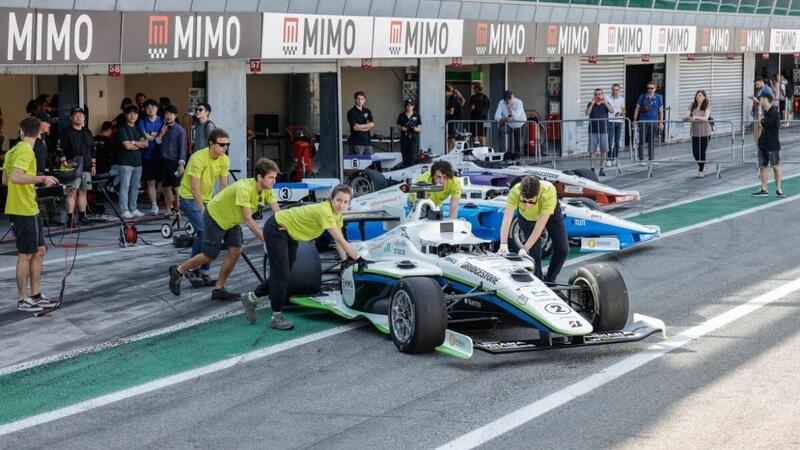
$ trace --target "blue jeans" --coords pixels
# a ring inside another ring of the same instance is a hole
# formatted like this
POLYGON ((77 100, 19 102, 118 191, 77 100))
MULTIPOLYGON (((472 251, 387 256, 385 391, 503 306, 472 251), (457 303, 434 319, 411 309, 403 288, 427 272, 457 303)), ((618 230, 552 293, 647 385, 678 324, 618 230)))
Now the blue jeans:
MULTIPOLYGON (((181 197, 179 201, 179 207, 189 221, 193 226, 195 230, 194 242, 193 243, 191 255, 193 257, 202 252, 202 246, 204 227, 204 222, 203 215, 196 205, 193 199, 186 199, 181 197)), ((201 273, 206 273, 209 269, 209 264, 207 263, 200 267, 201 273)))
POLYGON ((118 166, 120 179, 119 203, 120 213, 131 212, 137 209, 138 193, 141 179, 142 169, 141 165, 137 167, 122 165, 118 166))
POLYGON ((608 148, 609 152, 608 154, 608 158, 613 159, 617 159, 618 157, 620 145, 620 140, 622 136, 622 129, 623 123, 617 122, 610 122, 608 130, 608 137, 609 143, 608 148))

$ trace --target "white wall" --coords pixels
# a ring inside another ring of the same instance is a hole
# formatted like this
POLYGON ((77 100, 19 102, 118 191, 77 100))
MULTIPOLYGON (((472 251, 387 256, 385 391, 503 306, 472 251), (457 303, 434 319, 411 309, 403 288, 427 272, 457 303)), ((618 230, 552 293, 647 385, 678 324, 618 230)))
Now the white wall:
MULTIPOLYGON (((180 72, 178 73, 142 74, 134 74, 124 75, 125 88, 124 97, 129 97, 134 101, 136 93, 141 92, 145 94, 148 98, 152 98, 157 101, 161 96, 169 97, 173 105, 177 107, 181 116, 187 112, 188 104, 188 92, 192 85, 192 72, 180 72)), ((119 106, 123 97, 109 100, 114 104, 115 112, 114 116, 120 112, 119 106)), ((214 116, 215 112, 212 112, 212 120, 216 121, 214 116)))
MULTIPOLYGON (((366 95, 366 107, 372 111, 375 122, 375 127, 372 131, 373 134, 389 135, 389 127, 394 126, 398 115, 403 111, 402 96, 402 80, 406 69, 401 67, 391 68, 378 67, 366 70, 361 68, 343 67, 341 71, 341 97, 342 133, 350 135, 346 118, 347 111, 354 106, 353 95, 356 91, 364 91, 366 95)), ((441 86, 445 85, 442 80, 441 86)), ((442 98, 444 96, 442 87, 442 98)))
POLYGON ((29 75, 2 75, 0 78, 0 109, 2 109, 2 115, 4 124, 2 130, 5 137, 5 142, 2 149, 8 149, 8 142, 12 139, 18 138, 19 132, 18 123, 27 116, 25 109, 28 101, 33 98, 33 77, 29 75))
POLYGON ((249 74, 247 78, 247 127, 253 128, 254 114, 277 114, 279 117, 279 126, 282 131, 286 125, 288 85, 289 74, 249 74))
MULTIPOLYGON (((535 64, 531 66, 523 63, 509 63, 507 66, 508 89, 512 91, 516 97, 522 100, 526 111, 535 110, 539 112, 543 119, 547 112, 547 103, 546 90, 547 74, 549 63, 545 63, 535 64)), ((493 105, 492 114, 497 106, 493 105)))

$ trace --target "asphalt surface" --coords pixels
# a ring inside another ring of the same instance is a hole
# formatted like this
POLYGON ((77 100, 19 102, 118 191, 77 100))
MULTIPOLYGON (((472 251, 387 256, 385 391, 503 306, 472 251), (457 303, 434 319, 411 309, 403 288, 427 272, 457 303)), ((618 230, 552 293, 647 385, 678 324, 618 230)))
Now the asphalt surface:
MULTIPOLYGON (((659 341, 656 337, 636 344, 495 356, 478 352, 466 362, 439 354, 411 356, 398 353, 390 341, 369 326, 284 351, 189 381, 0 437, 0 448, 374 448, 435 448, 640 353, 659 341)), ((796 383, 800 292, 795 292, 484 444, 488 448, 797 448, 800 444, 796 423, 800 390, 796 383)), ((800 219, 800 200, 796 199, 760 211, 676 235, 612 256, 600 257, 620 268, 629 288, 631 311, 663 319, 673 336, 800 276, 800 256, 789 244, 796 240, 796 225, 800 219)), ((40 347, 37 356, 175 322, 175 318, 197 317, 236 306, 211 304, 204 294, 170 299, 162 265, 177 258, 166 249, 129 254, 126 271, 106 272, 101 268, 120 258, 109 254, 92 264, 97 270, 76 277, 75 285, 86 287, 69 292, 76 305, 68 318, 54 318, 67 332, 83 314, 86 322, 67 344, 40 347), (116 323, 90 319, 110 312, 116 323), (139 301, 141 311, 128 317, 125 311, 139 301)), ((639 169, 608 180, 613 186, 639 189, 645 201, 617 212, 626 214, 755 183, 752 166, 725 170, 723 179, 693 178, 692 168, 663 167, 661 177, 646 179, 639 169)), ((11 311, 0 314, 5 355, 24 353, 25 334, 16 347, 8 345, 10 334, 30 332, 31 319, 14 323, 11 311)), ((253 276, 240 263, 231 286, 253 286, 253 276)), ((574 267, 566 266, 561 276, 565 280, 574 267)))

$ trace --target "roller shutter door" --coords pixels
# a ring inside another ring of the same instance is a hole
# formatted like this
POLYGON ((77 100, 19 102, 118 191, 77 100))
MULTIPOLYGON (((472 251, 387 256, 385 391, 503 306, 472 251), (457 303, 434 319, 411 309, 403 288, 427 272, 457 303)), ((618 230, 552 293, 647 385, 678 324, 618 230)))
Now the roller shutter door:
MULTIPOLYGON (((620 84, 621 88, 621 92, 625 93, 625 65, 624 56, 603 56, 598 58, 596 64, 590 64, 587 57, 581 58, 580 73, 581 84, 580 89, 580 117, 586 117, 584 114, 586 106, 592 99, 594 90, 598 88, 602 89, 606 97, 610 96, 611 90, 611 85, 615 83, 620 84)), ((584 122, 577 130, 577 148, 579 152, 585 152, 588 147, 588 122, 584 122)), ((564 86, 563 88, 567 89, 570 87, 564 86)))
MULTIPOLYGON (((669 117, 669 121, 680 121, 688 111, 694 99, 695 93, 699 90, 704 90, 712 100, 712 112, 716 115, 716 106, 714 102, 712 70, 712 55, 698 55, 694 61, 688 60, 685 56, 681 55, 679 59, 679 100, 676 106, 672 106, 669 117)), ((671 135, 673 139, 689 139, 689 125, 675 124, 673 122, 671 135)))
MULTIPOLYGON (((716 121, 732 121, 734 129, 739 129, 742 118, 743 66, 743 57, 740 53, 730 60, 724 55, 714 55, 712 63, 712 84, 711 95, 712 115, 716 121)), ((730 132, 731 124, 720 124, 715 131, 722 132, 730 132)))

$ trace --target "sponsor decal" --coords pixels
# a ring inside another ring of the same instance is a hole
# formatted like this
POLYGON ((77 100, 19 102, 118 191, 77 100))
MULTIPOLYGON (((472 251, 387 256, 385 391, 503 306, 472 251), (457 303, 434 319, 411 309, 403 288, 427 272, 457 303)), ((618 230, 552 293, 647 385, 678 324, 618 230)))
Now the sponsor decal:
POLYGON ((581 194, 583 191, 583 187, 569 184, 565 184, 564 186, 564 190, 566 193, 575 194, 581 194))
POLYGON ((482 306, 481 302, 472 299, 466 298, 464 299, 464 303, 472 307, 480 309, 482 306))
POLYGON ((597 25, 547 25, 539 28, 539 41, 543 44, 537 44, 539 48, 537 54, 554 56, 559 55, 587 55, 596 53, 597 43, 597 25))
POLYGON ((578 320, 571 320, 568 322, 570 328, 579 328, 583 326, 582 322, 578 320))
POLYGON ((376 17, 374 21, 374 34, 372 54, 372 58, 417 57, 461 57, 463 41, 463 22, 459 20, 417 19, 405 19, 376 17))
POLYGON ((385 253, 383 254, 391 253, 392 246, 391 242, 387 242, 384 246, 383 252, 385 253))
POLYGON ((344 302, 347 306, 352 307, 355 301, 355 285, 353 277, 353 272, 351 268, 343 272, 342 277, 342 297, 344 302))
POLYGON ((632 55, 650 53, 651 31, 651 27, 647 25, 602 24, 599 26, 598 49, 599 55, 632 55))
POLYGON ((581 227, 586 226, 586 220, 584 219, 573 219, 572 223, 576 226, 580 226, 581 227))
POLYGON ((371 57, 372 25, 374 19, 367 17, 264 13, 263 21, 261 57, 265 59, 307 59, 323 57, 329 57, 363 59, 371 57))
POLYGON ((282 187, 279 191, 279 198, 283 201, 287 201, 292 197, 292 193, 290 188, 286 187, 282 187))
POLYGON ((792 53, 800 51, 800 30, 776 29, 772 29, 769 43, 770 53, 792 53))
POLYGON ((661 54, 688 53, 695 53, 696 43, 696 27, 692 26, 652 26, 651 41, 652 53, 661 54))
POLYGON ((517 294, 516 299, 518 303, 522 305, 526 305, 530 300, 530 298, 523 294, 517 294))
POLYGON ((556 303, 551 303, 544 306, 545 311, 551 314, 558 315, 566 315, 572 313, 572 309, 564 304, 556 303))
POLYGON ((702 27, 698 33, 699 41, 697 51, 708 53, 727 53, 734 47, 731 40, 735 37, 735 33, 733 29, 725 28, 716 28, 702 27))
POLYGON ((507 342, 481 342, 479 345, 489 350, 511 350, 532 349, 538 346, 535 344, 527 343, 523 341, 511 341, 507 342))
POLYGON ((169 49, 169 16, 160 15, 150 16, 148 22, 148 54, 151 59, 164 59, 169 49))
POLYGON ((505 56, 521 56, 527 53, 532 54, 535 27, 522 23, 510 23, 488 22, 466 22, 465 26, 463 47, 465 56, 492 56, 496 55, 505 56))
POLYGON ((449 256, 448 256, 443 259, 443 260, 448 263, 453 264, 457 264, 458 262, 453 258, 449 256))
POLYGON ((739 29, 737 47, 740 52, 749 52, 758 53, 763 52, 766 48, 767 35, 765 30, 761 29, 739 29))
POLYGON ((496 284, 500 279, 496 276, 468 262, 466 262, 460 266, 460 267, 466 271, 492 284, 496 284))

